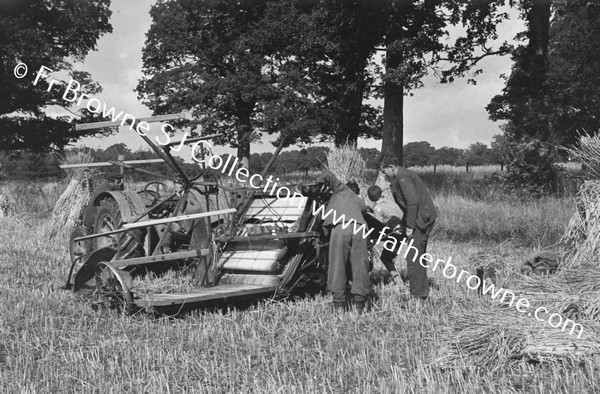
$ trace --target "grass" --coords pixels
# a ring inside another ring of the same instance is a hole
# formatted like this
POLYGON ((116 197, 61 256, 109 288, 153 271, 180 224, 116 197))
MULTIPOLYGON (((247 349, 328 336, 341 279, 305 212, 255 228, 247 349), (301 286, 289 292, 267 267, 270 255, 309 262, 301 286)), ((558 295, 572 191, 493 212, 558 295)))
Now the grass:
MULTIPOLYGON (((0 317, 0 384, 3 392, 115 392, 215 392, 422 392, 433 393, 478 392, 495 393, 518 392, 594 392, 600 383, 600 358, 594 357, 576 361, 566 360, 537 364, 516 360, 496 371, 479 368, 467 359, 449 369, 439 362, 444 355, 446 329, 453 324, 453 312, 489 309, 489 301, 434 272, 441 289, 432 292, 431 301, 422 308, 407 302, 408 292, 406 286, 377 286, 380 299, 379 308, 359 317, 351 314, 341 317, 332 315, 328 308, 329 298, 319 296, 294 301, 264 302, 244 310, 195 312, 179 318, 155 319, 149 316, 124 317, 114 313, 92 311, 87 300, 62 289, 68 269, 67 241, 63 239, 48 242, 36 228, 38 223, 23 212, 0 220, 0 317)), ((535 202, 502 201, 502 197, 487 202, 455 193, 436 194, 435 201, 441 212, 429 250, 437 258, 453 257, 455 266, 473 271, 478 263, 473 257, 482 253, 496 253, 508 267, 513 267, 537 246, 551 244, 564 229, 574 206, 569 199, 549 198, 535 202)))
POLYGON ((505 199, 497 198, 492 201, 482 201, 454 194, 441 194, 434 197, 434 202, 441 212, 434 228, 433 236, 456 242, 491 242, 498 243, 507 241, 524 246, 548 247, 558 242, 562 235, 575 209, 574 199, 566 198, 549 197, 538 200, 524 201, 509 198, 505 199))

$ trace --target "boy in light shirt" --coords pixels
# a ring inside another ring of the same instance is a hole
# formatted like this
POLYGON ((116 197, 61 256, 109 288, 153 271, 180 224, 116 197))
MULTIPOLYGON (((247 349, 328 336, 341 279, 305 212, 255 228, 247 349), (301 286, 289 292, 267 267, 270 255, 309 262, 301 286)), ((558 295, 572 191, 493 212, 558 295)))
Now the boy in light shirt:
MULTIPOLYGON (((395 202, 389 200, 382 196, 383 192, 381 188, 375 185, 370 187, 367 192, 369 199, 374 203, 373 208, 373 216, 383 223, 383 224, 396 231, 388 236, 396 238, 398 242, 395 244, 399 245, 403 237, 400 233, 403 232, 401 224, 403 215, 402 211, 395 202)), ((395 267, 393 260, 396 257, 397 251, 391 251, 384 248, 380 258, 383 264, 389 272, 394 282, 396 282, 399 278, 399 274, 395 267)))

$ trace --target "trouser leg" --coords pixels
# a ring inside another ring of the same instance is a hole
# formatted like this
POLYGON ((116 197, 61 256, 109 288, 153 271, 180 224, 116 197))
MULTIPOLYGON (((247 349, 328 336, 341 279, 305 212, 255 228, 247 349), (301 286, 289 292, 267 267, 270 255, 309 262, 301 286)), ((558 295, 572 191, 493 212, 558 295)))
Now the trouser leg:
POLYGON ((328 285, 328 290, 332 293, 334 304, 345 304, 347 301, 346 289, 348 281, 348 276, 346 264, 350 251, 350 239, 346 240, 340 226, 336 226, 331 229, 331 233, 329 246, 328 285))
POLYGON ((367 248, 367 241, 359 234, 353 234, 351 229, 349 228, 345 230, 347 236, 351 239, 350 262, 352 273, 352 283, 351 292, 355 301, 360 302, 366 301, 370 295, 372 291, 371 281, 368 273, 369 263, 367 248))
POLYGON ((413 241, 412 245, 417 251, 416 253, 413 248, 409 248, 406 258, 407 264, 407 274, 409 281, 411 297, 427 297, 429 293, 429 285, 427 275, 427 269, 419 263, 421 255, 426 252, 427 245, 429 236, 433 227, 433 222, 425 229, 415 228, 412 237, 413 241))
POLYGON ((383 250, 380 258, 382 263, 389 272, 392 273, 397 271, 395 265, 393 261, 399 251, 401 239, 400 235, 394 233, 387 237, 382 244, 383 246, 383 250), (395 244, 393 240, 396 240, 395 244), (388 245, 388 248, 384 247, 388 245), (393 248, 390 246, 394 246, 393 248))

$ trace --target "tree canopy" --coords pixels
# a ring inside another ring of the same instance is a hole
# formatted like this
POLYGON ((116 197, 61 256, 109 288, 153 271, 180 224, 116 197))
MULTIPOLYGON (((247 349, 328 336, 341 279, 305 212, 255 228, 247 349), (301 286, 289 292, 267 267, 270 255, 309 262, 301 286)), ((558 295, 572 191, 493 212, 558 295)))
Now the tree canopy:
POLYGON ((287 143, 329 139, 339 145, 345 143, 356 144, 358 137, 381 137, 382 128, 389 138, 383 143, 385 152, 392 150, 401 157, 402 141, 397 119, 402 107, 401 97, 407 92, 421 86, 421 78, 432 68, 443 82, 464 75, 485 56, 497 52, 486 47, 487 40, 496 37, 496 26, 506 15, 497 10, 502 0, 492 0, 458 3, 451 1, 394 1, 342 0, 305 1, 245 0, 234 2, 223 0, 173 0, 158 2, 151 10, 153 20, 144 49, 144 77, 136 90, 156 114, 191 109, 200 124, 211 132, 221 132, 227 136, 226 141, 238 148, 238 157, 249 158, 250 142, 265 132, 285 135, 287 143), (381 110, 364 100, 375 95, 389 100, 388 110, 397 114, 384 121, 381 110), (453 42, 445 42, 450 26, 461 26, 465 33, 453 42), (380 45, 387 49, 385 73, 374 59, 380 45), (385 122, 396 124, 391 129, 385 122))
POLYGON ((594 133, 600 130, 600 3, 596 1, 570 0, 554 0, 553 4, 555 9, 549 32, 549 51, 548 55, 549 69, 549 88, 551 92, 550 102, 552 117, 552 127, 556 136, 554 140, 563 144, 568 144, 575 141, 579 133, 594 133))
MULTIPOLYGON (((85 135, 80 133, 75 134, 70 118, 65 116, 53 117, 46 113, 47 106, 69 107, 69 103, 61 98, 67 83, 56 84, 48 91, 49 85, 47 80, 41 78, 34 86, 33 82, 40 67, 45 66, 57 73, 63 71, 82 84, 84 90, 92 94, 100 91, 100 87, 92 81, 88 73, 74 71, 71 61, 82 60, 89 51, 95 49, 97 40, 101 35, 111 32, 109 0, 78 1, 74 0, 28 0, 4 2, 0 3, 0 83, 0 149, 7 151, 26 149, 39 152, 54 149, 59 149, 85 135), (28 73, 23 79, 15 78, 14 69, 20 62, 28 66, 28 73)), ((74 115, 89 119, 92 115, 87 110, 78 112, 74 115)))
POLYGON ((425 75, 435 75, 442 83, 453 82, 456 77, 461 77, 470 73, 470 82, 475 83, 475 77, 481 73, 482 69, 472 69, 486 56, 506 53, 510 47, 505 42, 497 48, 491 48, 488 44, 489 40, 498 38, 496 26, 508 16, 498 9, 504 4, 504 0, 484 0, 460 2, 449 0, 399 1, 381 2, 389 7, 382 42, 386 50, 383 89, 379 92, 384 99, 384 113, 382 153, 385 156, 396 156, 401 163, 403 159, 403 112, 404 96, 413 90, 422 86, 422 80, 425 75), (449 38, 449 28, 463 32, 451 41, 449 38))

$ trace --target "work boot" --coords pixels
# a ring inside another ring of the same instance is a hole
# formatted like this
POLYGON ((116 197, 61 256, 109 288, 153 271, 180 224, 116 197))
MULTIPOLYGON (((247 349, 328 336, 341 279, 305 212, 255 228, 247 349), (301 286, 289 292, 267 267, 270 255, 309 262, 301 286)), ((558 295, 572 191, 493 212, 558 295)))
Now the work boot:
POLYGON ((337 315, 341 315, 345 314, 348 310, 348 306, 347 303, 343 302, 332 302, 331 307, 331 311, 332 313, 337 315))
POLYGON ((352 306, 355 311, 356 311, 357 315, 361 315, 365 310, 365 308, 367 305, 367 301, 365 297, 355 295, 352 300, 352 306))
POLYGON ((364 313, 365 305, 365 301, 354 301, 354 307, 356 311, 357 315, 362 315, 363 311, 364 313))

